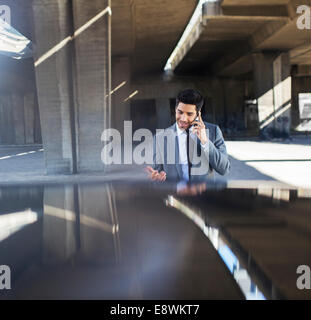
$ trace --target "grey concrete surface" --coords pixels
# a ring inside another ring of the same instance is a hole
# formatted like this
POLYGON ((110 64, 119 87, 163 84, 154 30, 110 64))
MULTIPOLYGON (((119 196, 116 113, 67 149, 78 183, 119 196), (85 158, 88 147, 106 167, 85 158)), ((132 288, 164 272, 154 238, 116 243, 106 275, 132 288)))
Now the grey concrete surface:
MULTIPOLYGON (((249 186, 256 184, 277 185, 286 185, 295 188, 300 187, 311 188, 311 138, 305 137, 299 137, 284 141, 272 141, 268 142, 260 141, 227 141, 226 143, 231 162, 231 172, 225 177, 216 174, 216 179, 225 180, 236 186, 240 183, 249 186)), ((35 146, 11 147, 0 146, 0 184, 4 184, 42 182, 46 183, 65 182, 103 181, 120 180, 146 180, 146 176, 143 165, 115 165, 111 166, 106 174, 100 171, 96 172, 74 175, 46 175, 42 147, 33 145, 35 146)))
POLYGON ((0 176, 5 174, 10 175, 19 174, 30 175, 35 174, 40 175, 44 175, 45 173, 44 159, 42 146, 36 145, 31 146, 23 146, 19 147, 15 146, 0 146, 0 176))
POLYGON ((228 152, 231 157, 232 166, 231 171, 227 177, 228 180, 269 180, 280 181, 293 186, 298 187, 311 188, 311 138, 296 137, 290 140, 283 141, 277 140, 268 142, 262 141, 226 141, 228 152))

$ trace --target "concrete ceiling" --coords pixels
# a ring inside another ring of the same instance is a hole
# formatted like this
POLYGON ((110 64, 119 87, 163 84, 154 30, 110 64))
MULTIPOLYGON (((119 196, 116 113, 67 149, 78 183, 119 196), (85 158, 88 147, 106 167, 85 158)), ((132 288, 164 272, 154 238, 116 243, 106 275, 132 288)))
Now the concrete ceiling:
MULTIPOLYGON (((299 30, 296 25, 297 18, 296 9, 302 2, 297 0, 224 0, 221 5, 222 14, 213 16, 205 16, 205 25, 202 34, 198 40, 175 70, 176 73, 185 74, 193 73, 208 74, 215 74, 223 76, 234 76, 249 72, 252 68, 252 60, 251 53, 261 51, 289 51, 291 55, 291 64, 311 64, 311 30, 299 30)), ((306 0, 303 4, 311 5, 311 0, 306 0)))
POLYGON ((162 72, 167 60, 175 47, 190 19, 198 2, 197 0, 152 0, 113 0, 112 5, 113 18, 112 21, 112 56, 131 56, 132 76, 137 76, 154 72, 162 72))
MULTIPOLYGON (((234 76, 249 72, 252 67, 251 53, 261 51, 290 51, 291 63, 297 65, 311 65, 311 30, 299 30, 296 25, 297 18, 296 9, 298 5, 305 4, 311 6, 311 0, 223 0, 221 5, 222 15, 204 16, 205 22, 203 31, 198 40, 186 55, 176 69, 176 73, 196 75, 201 74, 216 74, 222 76, 234 76)), ((132 77, 162 72, 165 64, 180 38, 192 15, 199 0, 112 0, 112 57, 128 56, 131 58, 131 65, 132 77)), ((12 24, 31 39, 31 1, 17 0, 13 3, 9 0, 2 0, 1 4, 9 4, 13 9, 12 24)))
POLYGON ((207 73, 211 72, 213 62, 225 54, 229 54, 235 49, 244 45, 248 38, 259 28, 263 26, 266 22, 261 19, 252 19, 251 21, 239 18, 240 17, 229 18, 225 16, 223 17, 217 17, 208 19, 201 35, 199 39, 180 64, 176 70, 176 72, 187 72, 207 73))
MULTIPOLYGON (((131 65, 132 77, 149 74, 154 72, 158 73, 162 72, 167 60, 180 38, 191 17, 198 2, 198 0, 121 0, 112 0, 112 57, 129 56, 131 59, 131 65)), ((32 0, 1 0, 1 4, 5 4, 11 6, 12 16, 12 26, 14 27, 36 43, 32 33, 32 0)), ((11 72, 11 67, 19 70, 23 70, 15 60, 0 56, 1 62, 5 61, 6 69, 11 72)), ((24 65, 26 62, 22 61, 20 64, 24 65)), ((2 72, 7 71, 2 68, 2 72)))

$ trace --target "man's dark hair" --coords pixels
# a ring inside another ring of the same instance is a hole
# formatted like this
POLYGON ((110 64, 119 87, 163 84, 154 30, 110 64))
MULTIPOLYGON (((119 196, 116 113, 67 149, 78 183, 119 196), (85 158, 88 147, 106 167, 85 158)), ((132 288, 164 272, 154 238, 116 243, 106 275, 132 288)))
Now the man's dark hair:
POLYGON ((204 103, 204 99, 199 91, 191 89, 187 89, 178 93, 176 100, 176 108, 180 102, 181 102, 185 104, 189 104, 196 105, 196 110, 198 113, 201 109, 204 103))

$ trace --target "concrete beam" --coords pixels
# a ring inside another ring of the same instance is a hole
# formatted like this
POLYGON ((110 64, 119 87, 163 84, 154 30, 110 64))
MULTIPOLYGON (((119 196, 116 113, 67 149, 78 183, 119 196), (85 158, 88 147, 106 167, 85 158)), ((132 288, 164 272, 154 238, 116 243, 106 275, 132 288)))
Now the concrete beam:
POLYGON ((287 25, 290 20, 289 17, 288 19, 277 21, 270 22, 266 24, 261 28, 254 33, 249 40, 249 45, 250 43, 251 48, 256 49, 260 46, 268 39, 277 34, 281 29, 287 25))
POLYGON ((206 25, 208 21, 212 21, 214 19, 223 19, 224 29, 226 25, 226 19, 230 24, 233 21, 238 21, 245 24, 248 21, 259 21, 266 22, 263 27, 259 29, 246 41, 244 45, 240 46, 235 50, 230 52, 214 64, 212 69, 215 74, 220 75, 225 75, 230 74, 230 70, 237 70, 236 65, 240 70, 246 57, 265 40, 273 35, 289 22, 287 3, 286 1, 261 1, 260 4, 247 1, 227 1, 225 0, 221 4, 217 3, 215 4, 222 7, 217 10, 212 10, 208 4, 203 7, 203 24, 206 25), (211 15, 215 11, 215 16, 211 15))
POLYGON ((248 54, 252 51, 252 48, 248 42, 247 42, 237 48, 233 51, 232 51, 221 58, 214 63, 213 62, 212 72, 217 75, 224 75, 235 64, 239 64, 240 60, 243 59, 244 56, 248 54))
POLYGON ((293 76, 294 75, 296 77, 304 77, 309 76, 310 78, 311 74, 311 65, 300 65, 296 66, 293 76))
POLYGON ((244 57, 250 54, 258 49, 262 43, 277 33, 285 26, 288 24, 289 19, 278 21, 272 21, 267 23, 261 28, 257 31, 246 41, 245 41, 244 45, 240 46, 233 51, 232 51, 221 58, 215 63, 213 65, 213 72, 218 75, 226 74, 227 70, 233 67, 233 63, 234 64, 240 65, 239 62, 244 57))
MULTIPOLYGON (((233 63, 237 63, 243 56, 247 55, 256 50, 260 50, 266 46, 269 46, 269 43, 273 37, 273 39, 279 37, 284 38, 284 33, 290 25, 295 28, 296 21, 298 17, 296 12, 297 6, 303 4, 307 4, 311 5, 311 1, 309 0, 307 2, 298 0, 284 1, 280 0, 280 1, 263 2, 264 7, 272 6, 271 12, 273 12, 273 5, 281 6, 286 8, 287 15, 280 14, 280 18, 278 20, 270 21, 261 28, 256 31, 248 40, 248 45, 245 45, 245 51, 242 53, 240 48, 234 53, 230 52, 229 57, 223 57, 217 63, 217 67, 213 70, 219 74, 220 74, 230 67, 226 62, 231 60, 233 63), (223 70, 220 70, 219 66, 223 66, 223 70), (236 57, 236 59, 230 58, 231 56, 236 57)), ((250 4, 249 8, 250 12, 255 10, 260 9, 260 6, 251 6, 249 1, 241 1, 237 2, 228 0, 230 1, 224 1, 222 5, 223 12, 225 13, 224 7, 229 8, 233 7, 238 8, 245 7, 245 10, 247 10, 246 6, 250 4)), ((243 11, 241 8, 240 14, 242 15, 243 11)), ((265 16, 264 11, 261 16, 265 16)), ((269 16, 273 17, 273 13, 269 16)))
POLYGON ((287 17, 288 15, 288 11, 287 6, 284 2, 284 4, 276 5, 270 4, 262 5, 255 4, 257 5, 252 5, 252 3, 244 5, 228 5, 227 6, 225 2, 220 6, 222 7, 222 11, 224 15, 237 16, 258 16, 281 17, 287 17))
POLYGON ((289 2, 288 0, 287 7, 288 13, 290 18, 293 20, 297 19, 297 7, 301 5, 306 5, 310 7, 311 5, 311 0, 290 0, 289 2))
POLYGON ((298 65, 298 64, 303 66, 305 65, 309 65, 311 60, 311 46, 310 41, 308 41, 297 47, 291 50, 290 53, 291 63, 294 65, 298 65))

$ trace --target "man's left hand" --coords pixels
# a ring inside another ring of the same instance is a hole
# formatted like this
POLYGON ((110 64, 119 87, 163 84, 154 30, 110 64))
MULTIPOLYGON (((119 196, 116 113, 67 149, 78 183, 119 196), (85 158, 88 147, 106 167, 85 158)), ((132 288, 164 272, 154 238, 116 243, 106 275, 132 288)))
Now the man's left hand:
POLYGON ((194 133, 195 133, 201 142, 202 146, 203 145, 208 142, 208 138, 207 138, 205 125, 203 121, 201 115, 201 113, 200 110, 198 116, 199 120, 193 122, 192 125, 194 125, 193 132, 194 133))

